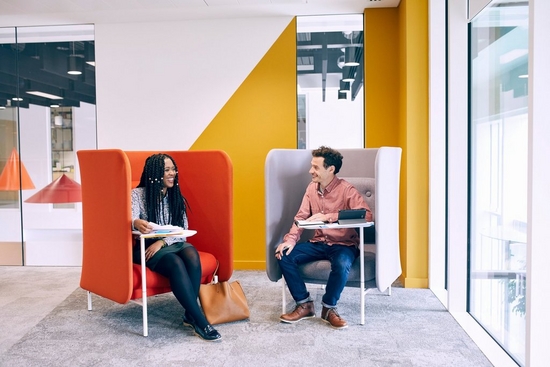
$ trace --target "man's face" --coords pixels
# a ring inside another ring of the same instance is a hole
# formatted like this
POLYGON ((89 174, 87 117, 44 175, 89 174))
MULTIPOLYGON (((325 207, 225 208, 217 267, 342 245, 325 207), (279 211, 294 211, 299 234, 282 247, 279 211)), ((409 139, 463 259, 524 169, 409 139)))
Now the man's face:
POLYGON ((332 180, 334 176, 334 172, 335 166, 329 166, 328 168, 324 168, 324 157, 313 157, 311 163, 311 167, 309 172, 312 176, 312 181, 316 183, 320 183, 324 187, 329 184, 332 180))

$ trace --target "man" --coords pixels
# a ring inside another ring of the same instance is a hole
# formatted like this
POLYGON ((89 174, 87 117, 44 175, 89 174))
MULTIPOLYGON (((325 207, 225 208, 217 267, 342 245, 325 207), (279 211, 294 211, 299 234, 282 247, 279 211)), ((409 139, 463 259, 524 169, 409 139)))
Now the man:
MULTIPOLYGON (((314 303, 298 270, 299 265, 313 261, 325 259, 331 261, 331 270, 322 301, 322 309, 321 318, 335 328, 339 329, 347 327, 347 322, 337 313, 336 306, 347 280, 351 266, 359 254, 359 236, 354 228, 340 229, 316 229, 313 238, 307 242, 297 243, 304 229, 293 224, 289 232, 283 237, 283 242, 277 246, 275 254, 290 292, 296 303, 296 307, 292 312, 281 315, 280 320, 287 323, 294 323, 304 319, 315 317, 314 303)), ((367 210, 366 221, 372 221, 372 213, 361 195, 354 186, 336 176, 342 165, 342 155, 337 151, 328 147, 322 146, 312 152, 311 167, 309 171, 312 177, 312 182, 307 187, 300 207, 294 219, 298 220, 321 221, 330 223, 338 221, 338 210, 363 208, 367 210)))

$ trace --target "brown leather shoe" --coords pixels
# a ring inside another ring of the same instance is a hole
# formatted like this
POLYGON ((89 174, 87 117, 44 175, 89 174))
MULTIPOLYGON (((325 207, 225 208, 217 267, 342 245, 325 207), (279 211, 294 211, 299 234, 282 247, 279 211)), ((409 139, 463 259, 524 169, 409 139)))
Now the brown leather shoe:
POLYGON ((292 312, 281 315, 280 318, 281 321, 287 323, 294 323, 304 319, 315 317, 315 312, 314 305, 313 301, 309 301, 301 304, 297 304, 295 308, 292 312))
POLYGON ((336 309, 337 308, 327 308, 323 306, 321 316, 322 320, 330 324, 333 328, 338 329, 346 328, 348 326, 346 321, 342 318, 341 318, 336 309))

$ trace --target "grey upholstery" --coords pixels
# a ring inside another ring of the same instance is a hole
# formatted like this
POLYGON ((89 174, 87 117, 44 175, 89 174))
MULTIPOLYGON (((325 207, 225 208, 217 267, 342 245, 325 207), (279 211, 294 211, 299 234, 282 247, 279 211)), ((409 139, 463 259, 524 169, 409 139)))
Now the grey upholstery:
MULTIPOLYGON (((402 272, 399 253, 399 183, 401 148, 391 147, 365 149, 341 149, 343 164, 338 176, 353 184, 364 197, 374 215, 375 227, 365 228, 365 249, 364 260, 365 288, 377 288, 381 291, 386 291, 402 272)), ((311 180, 310 174, 311 150, 276 149, 269 152, 266 159, 265 174, 266 224, 266 272, 270 280, 277 282, 282 276, 273 251, 282 241, 283 237, 289 230, 300 204, 307 185, 311 180)), ((331 264, 327 261, 318 261, 301 266, 300 271, 306 283, 326 284, 331 264)), ((354 263, 349 275, 347 286, 360 287, 360 262, 358 258, 354 263)), ((304 230, 301 240, 305 240, 313 234, 313 230, 304 230)))

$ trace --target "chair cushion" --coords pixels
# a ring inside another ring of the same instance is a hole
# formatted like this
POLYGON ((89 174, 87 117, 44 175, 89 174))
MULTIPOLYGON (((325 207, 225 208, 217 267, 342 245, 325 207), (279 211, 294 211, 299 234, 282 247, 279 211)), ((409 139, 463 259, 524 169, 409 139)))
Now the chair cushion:
MULTIPOLYGON (((147 295, 151 296, 164 293, 171 292, 170 284, 167 278, 147 268, 146 270, 147 286, 147 295)), ((217 260, 212 254, 204 252, 198 251, 200 257, 202 273, 201 280, 201 284, 211 283, 213 274, 217 267, 217 260)), ((131 299, 142 298, 141 266, 139 264, 133 264, 133 289, 131 299)))
MULTIPOLYGON (((299 266, 299 270, 302 277, 306 283, 310 283, 325 284, 328 279, 331 269, 330 262, 327 260, 321 260, 312 262, 299 266)), ((364 256, 365 263, 364 264, 365 283, 375 279, 375 253, 365 251, 364 256)), ((346 286, 359 287, 360 285, 360 261, 359 256, 354 262, 350 271, 346 285, 346 286)))
POLYGON ((340 177, 351 184, 360 192, 367 204, 371 210, 373 215, 373 222, 375 219, 375 178, 365 177, 340 177))

